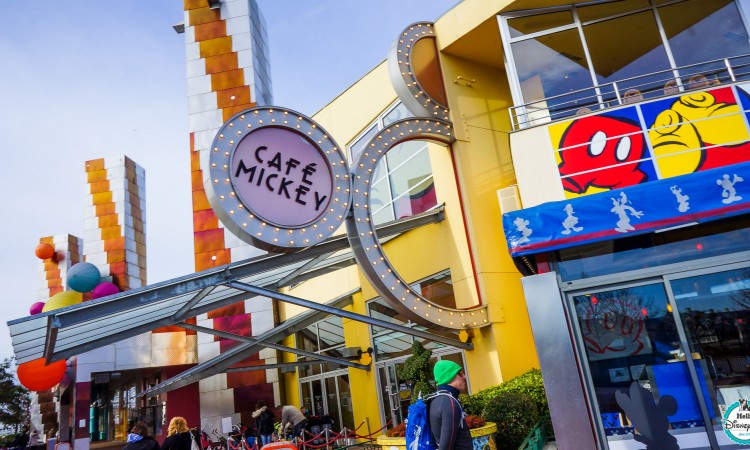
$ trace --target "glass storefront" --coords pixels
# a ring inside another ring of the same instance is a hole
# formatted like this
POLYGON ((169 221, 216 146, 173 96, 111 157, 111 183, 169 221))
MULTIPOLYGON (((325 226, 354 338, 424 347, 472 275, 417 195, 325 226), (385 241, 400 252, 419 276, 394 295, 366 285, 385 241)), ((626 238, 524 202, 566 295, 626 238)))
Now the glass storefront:
POLYGON ((124 371, 118 372, 95 374, 92 381, 91 396, 92 401, 89 411, 89 429, 91 441, 125 440, 132 425, 139 421, 147 425, 149 434, 153 436, 160 434, 164 425, 163 420, 166 405, 161 400, 160 396, 144 399, 139 396, 140 392, 159 383, 161 378, 159 374, 153 374, 143 377, 139 371, 124 371))
MULTIPOLYGON (((728 438, 723 428, 722 416, 732 403, 750 400, 750 255, 745 246, 733 247, 726 245, 745 240, 747 229, 734 229, 745 220, 737 219, 690 230, 673 231, 642 247, 640 264, 612 264, 618 252, 609 253, 610 267, 592 279, 582 273, 580 268, 603 263, 604 252, 587 254, 579 248, 577 257, 556 263, 558 269, 567 268, 568 281, 561 281, 587 385, 590 406, 602 441, 611 449, 663 448, 668 449, 725 449, 744 448, 728 438), (725 252, 708 252, 705 258, 684 258, 687 249, 693 251, 707 243, 714 243, 725 252), (725 232, 699 236, 701 232, 724 228, 725 232), (655 264, 656 252, 665 264, 655 264)), ((622 249, 623 254, 635 253, 626 244, 622 249)))
MULTIPOLYGON (((327 415, 331 416, 337 429, 344 427, 348 429, 354 429, 354 416, 352 406, 348 370, 337 364, 327 362, 322 364, 314 364, 306 366, 299 366, 300 386, 302 405, 313 415, 321 417, 327 415)), ((345 345, 342 317, 330 316, 296 333, 297 348, 338 358, 342 357, 342 350, 345 345)), ((307 358, 299 356, 297 361, 303 361, 307 358)))

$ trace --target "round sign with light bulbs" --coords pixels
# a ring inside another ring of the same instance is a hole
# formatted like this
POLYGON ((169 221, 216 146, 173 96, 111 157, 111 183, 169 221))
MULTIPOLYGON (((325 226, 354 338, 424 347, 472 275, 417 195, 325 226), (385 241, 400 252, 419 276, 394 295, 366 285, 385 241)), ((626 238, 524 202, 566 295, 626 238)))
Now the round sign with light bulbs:
POLYGON ((394 308, 414 321, 446 329, 463 329, 483 326, 489 324, 486 306, 468 310, 452 309, 433 303, 411 287, 396 271, 382 250, 372 218, 369 195, 376 167, 389 150, 408 140, 427 140, 449 145, 455 140, 450 122, 435 118, 410 118, 391 123, 368 142, 351 174, 344 152, 327 132, 312 119, 289 109, 274 107, 258 107, 240 113, 228 120, 217 133, 210 150, 204 184, 209 201, 223 224, 239 237, 252 245, 273 252, 291 252, 315 245, 328 238, 346 221, 348 238, 357 262, 376 291, 394 308))
POLYGON ((350 176, 344 152, 322 127, 307 117, 289 109, 270 107, 249 109, 234 116, 220 129, 209 152, 209 169, 204 184, 210 204, 226 227, 243 240, 257 247, 273 252, 291 252, 314 245, 329 237, 344 221, 350 205, 350 176))

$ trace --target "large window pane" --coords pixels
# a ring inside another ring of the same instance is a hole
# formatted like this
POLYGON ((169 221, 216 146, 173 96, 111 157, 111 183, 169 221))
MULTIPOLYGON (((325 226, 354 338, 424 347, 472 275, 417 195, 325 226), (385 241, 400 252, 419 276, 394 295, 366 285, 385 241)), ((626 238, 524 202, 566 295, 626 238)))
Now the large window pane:
POLYGON ((750 269, 745 268, 672 281, 671 284, 693 356, 702 364, 715 382, 715 390, 711 391, 712 404, 708 406, 714 413, 714 424, 718 429, 724 411, 733 403, 750 396, 750 319, 750 269))
POLYGON ((565 10, 556 12, 544 14, 539 14, 516 18, 508 20, 511 37, 517 37, 571 24, 573 23, 573 19, 571 10, 565 10))
POLYGON ((581 22, 585 23, 589 21, 606 18, 612 16, 623 13, 649 7, 649 0, 623 0, 611 2, 596 4, 577 8, 577 13, 581 22))
POLYGON ((575 112, 575 108, 589 105, 596 100, 592 90, 581 92, 574 92, 582 89, 591 88, 593 83, 577 28, 510 44, 525 104, 547 99, 546 102, 540 102, 532 107, 537 110, 548 110, 550 117, 554 119, 565 115, 567 111, 575 112))
MULTIPOLYGON (((670 313, 666 292, 662 283, 575 295, 573 299, 581 335, 581 343, 584 348, 603 429, 609 442, 617 441, 617 448, 641 448, 635 441, 636 429, 642 442, 654 442, 654 448, 688 448, 677 444, 690 440, 692 448, 709 448, 705 424, 688 365, 692 363, 686 356, 687 349, 681 347, 674 316, 670 313)), ((705 397, 710 393, 709 374, 701 364, 694 364, 705 397)))
POLYGON ((690 88, 703 88, 728 80, 728 75, 723 62, 700 64, 708 61, 741 55, 750 54, 750 45, 748 35, 735 2, 730 0, 690 0, 680 3, 661 7, 658 9, 669 44, 677 66, 699 64, 698 66, 679 70, 684 82, 690 88), (690 77, 700 72, 706 79, 695 77, 690 77))
POLYGON ((377 126, 373 126, 363 135, 356 141, 352 143, 349 147, 350 156, 352 164, 356 163, 358 160, 360 155, 364 150, 364 149, 371 139, 378 133, 379 129, 377 126))
MULTIPOLYGON (((626 102, 630 99, 638 101, 651 95, 662 95, 665 83, 673 77, 670 72, 647 76, 645 75, 669 69, 670 67, 665 48, 662 42, 652 9, 646 11, 588 25, 583 27, 594 70, 599 84, 617 81, 619 92, 626 102), (635 80, 621 81, 632 77, 640 77, 635 80)), ((615 99, 612 88, 608 87, 603 90, 606 101, 615 99)))
POLYGON ((338 316, 329 316, 329 317, 318 323, 318 327, 321 349, 326 349, 344 344, 344 335, 342 318, 338 316))
POLYGON ((340 425, 347 428, 349 430, 353 430, 355 426, 353 410, 351 398, 349 379, 349 375, 342 375, 337 377, 341 413, 342 420, 340 425))
POLYGON ((387 126, 392 123, 398 120, 404 119, 413 116, 409 110, 400 102, 395 108, 386 114, 383 118, 383 126, 387 126))

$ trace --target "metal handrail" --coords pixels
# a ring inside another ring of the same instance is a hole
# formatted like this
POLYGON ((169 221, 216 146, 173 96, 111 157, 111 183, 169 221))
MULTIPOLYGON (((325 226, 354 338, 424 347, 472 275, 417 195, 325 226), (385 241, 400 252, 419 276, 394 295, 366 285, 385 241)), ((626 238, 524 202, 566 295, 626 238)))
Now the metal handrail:
POLYGON ((750 53, 737 56, 712 60, 653 72, 593 86, 533 101, 509 108, 511 125, 514 131, 548 123, 578 114, 591 112, 643 101, 646 97, 650 99, 680 94, 687 91, 702 89, 715 85, 723 85, 750 78, 750 61, 740 61, 744 58, 750 58, 750 53), (722 67, 698 71, 690 71, 690 69, 723 62, 722 67), (694 79, 699 76, 705 77, 704 84, 698 84, 694 79), (631 99, 625 94, 632 90, 637 95, 631 99), (668 75, 654 80, 648 78, 663 74, 668 75), (550 106, 550 101, 563 100, 550 106), (674 86, 668 86, 669 81, 674 81, 674 86), (674 89, 674 92, 666 93, 667 89, 674 89), (586 94, 577 98, 577 94, 586 94))

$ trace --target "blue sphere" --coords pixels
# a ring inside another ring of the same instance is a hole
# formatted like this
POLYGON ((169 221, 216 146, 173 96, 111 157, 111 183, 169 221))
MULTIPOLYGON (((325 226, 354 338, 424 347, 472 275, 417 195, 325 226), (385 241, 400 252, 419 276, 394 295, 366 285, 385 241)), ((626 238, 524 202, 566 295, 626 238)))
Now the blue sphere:
POLYGON ((101 278, 101 274, 98 268, 94 264, 84 262, 73 265, 68 272, 67 279, 67 284, 70 289, 81 293, 90 292, 100 283, 101 278))

